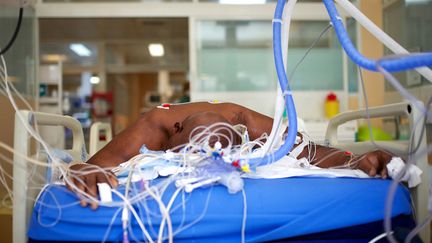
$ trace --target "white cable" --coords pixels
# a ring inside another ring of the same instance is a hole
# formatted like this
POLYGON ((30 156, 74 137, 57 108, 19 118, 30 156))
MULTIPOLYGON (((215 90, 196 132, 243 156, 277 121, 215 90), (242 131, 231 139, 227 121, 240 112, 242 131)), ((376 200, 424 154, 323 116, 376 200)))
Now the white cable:
MULTIPOLYGON (((122 210, 122 214, 121 219, 122 223, 123 235, 123 241, 125 241, 125 239, 128 239, 128 234, 127 229, 129 218, 129 213, 128 209, 125 204, 122 210)), ((126 196, 125 198, 127 198, 126 196)))
MULTIPOLYGON (((383 233, 381 234, 369 241, 369 243, 373 243, 377 242, 387 236, 387 233, 383 233)), ((393 234, 393 231, 391 231, 390 234, 393 234)))
POLYGON ((44 167, 59 167, 66 168, 66 166, 62 164, 57 164, 49 165, 45 162, 39 161, 37 160, 22 154, 16 152, 13 148, 6 144, 0 141, 0 147, 23 159, 28 161, 36 165, 44 167))
POLYGON ((122 209, 120 207, 113 215, 113 216, 105 233, 103 238, 102 239, 101 243, 105 243, 107 240, 109 236, 109 234, 113 225, 115 220, 122 209))
MULTIPOLYGON (((54 156, 53 156, 52 152, 50 148, 43 139, 42 139, 37 131, 36 121, 34 121, 36 127, 36 131, 32 128, 28 121, 27 121, 19 110, 17 105, 13 97, 9 87, 7 67, 6 62, 3 56, 4 55, 0 55, 3 67, 2 68, 2 72, 4 72, 4 78, 3 76, 5 86, 5 90, 12 105, 16 113, 16 115, 24 126, 27 131, 35 140, 39 142, 40 146, 41 144, 48 156, 51 160, 52 161, 52 165, 59 165, 61 164, 59 159, 54 156)), ((71 184, 69 180, 66 175, 66 171, 61 169, 59 171, 63 178, 71 184)), ((21 96, 18 97, 22 98, 21 96)))
POLYGON ((242 189, 243 201, 243 217, 242 222, 241 239, 242 243, 246 242, 246 229, 247 211, 247 200, 246 193, 244 189, 242 189))
MULTIPOLYGON (((171 198, 167 205, 166 210, 169 215, 170 211, 170 210, 174 202, 177 197, 178 193, 182 190, 182 188, 178 188, 174 193, 171 198)), ((166 218, 165 216, 162 220, 160 227, 159 233, 159 237, 161 240, 163 232, 165 226, 166 218)), ((171 231, 171 235, 168 235, 169 240, 170 239, 173 239, 174 235, 171 231)))
POLYGON ((426 226, 426 227, 430 227, 430 222, 432 219, 432 214, 429 214, 429 215, 423 222, 419 224, 409 233, 404 242, 404 243, 408 243, 412 242, 413 238, 426 226))
MULTIPOLYGON (((13 91, 29 110, 33 111, 33 109, 26 99, 18 92, 16 88, 13 84, 14 83, 8 82, 9 87, 12 88, 13 91)), ((3 79, 5 79, 5 76, 3 67, 0 66, 0 77, 3 79)), ((4 83, 2 82, 0 82, 4 89, 6 89, 6 87, 4 83)), ((7 97, 7 94, 6 95, 7 97)))
MULTIPOLYGON (((148 186, 148 182, 144 182, 144 186, 146 190, 153 199, 158 203, 161 214, 163 217, 162 221, 167 221, 168 229, 168 241, 171 243, 173 242, 173 234, 171 218, 170 217, 169 212, 164 204, 161 199, 161 198, 156 195, 153 191, 153 189, 148 186)), ((163 237, 163 229, 162 224, 159 230, 158 240, 158 243, 162 243, 163 237)))
POLYGON ((221 179, 221 177, 213 177, 215 178, 210 178, 196 183, 194 184, 189 184, 184 187, 185 191, 189 193, 198 188, 215 183, 221 179))
POLYGON ((204 177, 191 177, 193 178, 188 178, 180 179, 175 182, 176 187, 183 187, 187 185, 188 184, 189 184, 200 181, 204 179, 204 177))
POLYGON ((139 217, 139 216, 136 211, 131 204, 128 199, 124 197, 121 193, 114 189, 111 190, 111 191, 122 199, 127 207, 133 215, 146 238, 149 242, 154 243, 154 242, 143 224, 139 217))

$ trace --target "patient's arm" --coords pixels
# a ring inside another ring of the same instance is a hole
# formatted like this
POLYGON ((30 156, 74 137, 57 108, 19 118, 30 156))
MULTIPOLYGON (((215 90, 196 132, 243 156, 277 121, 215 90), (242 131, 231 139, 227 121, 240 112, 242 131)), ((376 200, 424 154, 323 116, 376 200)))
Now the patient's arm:
MULTIPOLYGON (((149 149, 158 150, 163 148, 167 139, 167 135, 165 130, 158 125, 162 123, 155 122, 155 119, 159 119, 159 115, 150 113, 140 119, 119 134, 106 146, 88 160, 86 164, 77 164, 72 166, 69 172, 71 181, 74 185, 68 184, 68 188, 75 192, 82 198, 81 205, 86 206, 87 202, 82 192, 89 194, 92 198, 97 198, 97 183, 108 183, 113 187, 117 187, 117 179, 110 169, 128 160, 137 154, 141 146, 145 144, 149 149)), ((97 208, 98 204, 94 202, 90 204, 93 209, 97 208)))
MULTIPOLYGON (((377 150, 360 155, 355 155, 348 151, 343 151, 333 148, 317 145, 316 146, 316 154, 310 163, 317 166, 324 168, 341 168, 360 169, 369 175, 372 176, 380 175, 383 179, 387 177, 387 169, 386 165, 389 163, 392 158, 391 154, 385 151, 377 150)), ((306 148, 299 156, 298 158, 308 157, 309 152, 306 148)))
POLYGON ((140 148, 144 143, 150 150, 159 150, 164 148, 168 136, 164 128, 153 120, 157 119, 150 114, 141 118, 133 124, 120 133, 109 143, 88 160, 87 163, 97 165, 103 167, 114 167, 138 154, 140 148))

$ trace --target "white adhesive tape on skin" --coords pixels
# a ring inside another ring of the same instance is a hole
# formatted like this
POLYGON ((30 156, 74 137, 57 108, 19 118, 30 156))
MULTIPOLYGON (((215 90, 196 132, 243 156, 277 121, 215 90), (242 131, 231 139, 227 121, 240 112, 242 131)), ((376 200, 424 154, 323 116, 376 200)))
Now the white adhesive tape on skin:
MULTIPOLYGON (((411 188, 416 186, 421 183, 421 178, 422 170, 420 169, 415 165, 411 164, 404 174, 401 178, 402 181, 404 181, 408 182, 408 186, 411 188)), ((401 158, 397 157, 393 157, 390 162, 387 165, 388 174, 391 178, 395 178, 402 170, 404 168, 405 164, 401 158)))
POLYGON ((289 154, 289 156, 293 157, 293 158, 297 159, 300 154, 304 149, 305 147, 309 145, 309 141, 306 136, 302 135, 303 138, 301 138, 298 136, 296 137, 296 141, 295 143, 299 145, 293 149, 292 150, 289 154))
POLYGON ((99 193, 100 199, 102 203, 107 203, 112 202, 112 198, 111 187, 106 183, 99 183, 97 184, 99 193))

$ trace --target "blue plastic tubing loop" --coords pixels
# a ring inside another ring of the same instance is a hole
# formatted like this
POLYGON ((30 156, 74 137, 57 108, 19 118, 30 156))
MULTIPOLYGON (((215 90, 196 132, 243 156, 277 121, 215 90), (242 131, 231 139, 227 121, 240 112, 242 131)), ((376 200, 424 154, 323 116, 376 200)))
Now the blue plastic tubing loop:
POLYGON ((338 39, 342 46, 345 51, 352 61, 361 67, 368 70, 373 71, 378 71, 377 66, 378 64, 387 71, 392 72, 404 71, 415 68, 425 66, 432 66, 432 52, 428 52, 417 54, 413 54, 393 59, 373 60, 365 57, 357 51, 350 39, 343 25, 342 19, 339 15, 334 3, 333 0, 323 0, 325 6, 327 10, 329 15, 338 39))
POLYGON ((288 133, 284 143, 278 150, 273 153, 266 154, 263 158, 253 158, 249 159, 249 164, 252 166, 257 166, 271 163, 280 159, 284 156, 288 154, 291 150, 294 144, 297 134, 297 118, 296 111, 290 88, 286 74, 284 65, 283 60, 281 42, 281 37, 282 17, 285 4, 286 0, 278 0, 275 11, 273 25, 273 44, 274 58, 276 69, 277 75, 279 80, 280 86, 284 95, 285 101, 285 106, 289 122, 288 133))

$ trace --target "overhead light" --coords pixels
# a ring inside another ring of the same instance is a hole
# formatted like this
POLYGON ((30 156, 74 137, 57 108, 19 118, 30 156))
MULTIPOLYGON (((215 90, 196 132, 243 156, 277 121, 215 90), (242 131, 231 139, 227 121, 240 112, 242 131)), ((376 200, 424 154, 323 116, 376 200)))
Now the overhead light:
POLYGON ((54 54, 45 54, 43 55, 42 56, 42 60, 46 62, 57 62, 64 61, 68 58, 64 55, 54 54))
POLYGON ((149 44, 148 49, 150 53, 151 56, 155 57, 159 57, 164 55, 164 48, 162 44, 158 43, 151 43, 153 44, 149 44))
POLYGON ((219 0, 219 3, 222 4, 244 4, 242 5, 251 4, 265 4, 266 2, 266 0, 219 0))
POLYGON ((91 56, 92 53, 89 48, 88 49, 85 45, 78 43, 72 43, 74 44, 70 44, 69 48, 77 54, 77 55, 82 56, 91 56))
POLYGON ((90 83, 93 84, 99 84, 100 82, 100 78, 97 76, 92 76, 90 79, 90 83))

